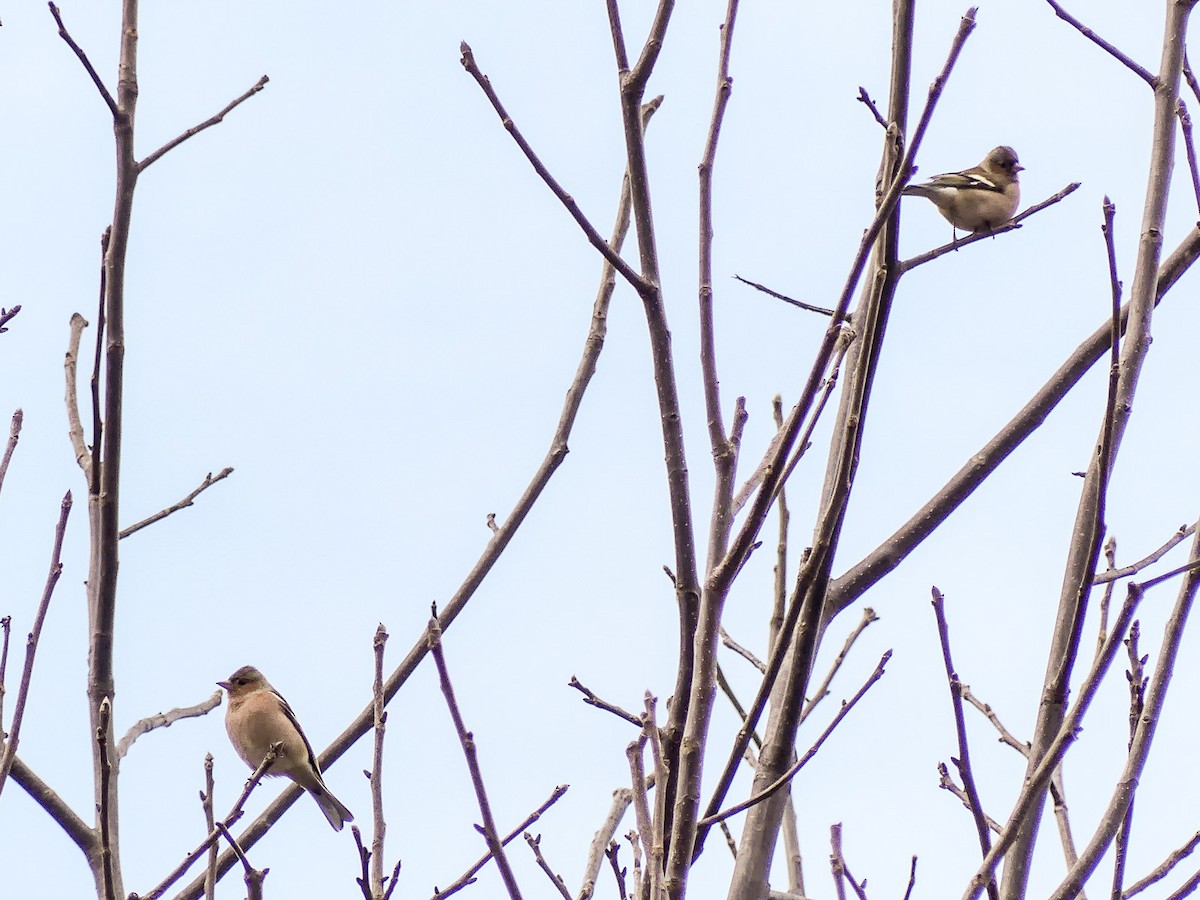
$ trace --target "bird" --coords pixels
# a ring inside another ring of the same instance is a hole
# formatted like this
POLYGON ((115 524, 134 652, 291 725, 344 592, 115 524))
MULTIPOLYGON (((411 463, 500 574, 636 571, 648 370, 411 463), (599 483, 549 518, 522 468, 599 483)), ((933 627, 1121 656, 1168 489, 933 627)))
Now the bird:
POLYGON ((240 668, 226 680, 215 682, 228 693, 229 702, 225 718, 227 733, 236 752, 251 769, 258 769, 274 743, 281 742, 282 746, 266 774, 270 776, 286 776, 310 793, 335 831, 341 831, 345 822, 353 821, 353 815, 330 791, 324 782, 314 752, 289 704, 255 667, 247 665, 240 668))
POLYGON ((989 232, 1010 220, 1016 211, 1020 198, 1018 173, 1023 170, 1015 151, 1010 146, 998 146, 989 153, 978 166, 963 171, 938 175, 927 182, 905 186, 903 195, 925 197, 935 204, 941 214, 951 223, 955 240, 959 229, 971 232, 989 232))

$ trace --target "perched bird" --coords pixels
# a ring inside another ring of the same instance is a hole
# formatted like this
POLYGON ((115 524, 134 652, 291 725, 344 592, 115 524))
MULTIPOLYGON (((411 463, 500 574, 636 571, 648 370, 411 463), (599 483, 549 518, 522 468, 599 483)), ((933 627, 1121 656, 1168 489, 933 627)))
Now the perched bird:
POLYGON ((952 228, 973 232, 990 231, 1010 220, 1016 211, 1020 197, 1018 174, 1023 169, 1014 150, 1007 146, 998 146, 990 152, 978 166, 964 171, 938 175, 928 182, 906 186, 903 191, 904 195, 925 197, 935 204, 943 216, 952 224, 952 228))
POLYGON ((323 780, 315 755, 290 706, 257 669, 251 666, 242 666, 226 680, 215 682, 227 691, 229 700, 225 721, 228 734, 236 752, 254 770, 261 764, 274 743, 282 742, 282 749, 266 774, 272 776, 286 776, 309 792, 314 798, 334 830, 340 831, 344 823, 353 820, 352 814, 329 790, 323 780))

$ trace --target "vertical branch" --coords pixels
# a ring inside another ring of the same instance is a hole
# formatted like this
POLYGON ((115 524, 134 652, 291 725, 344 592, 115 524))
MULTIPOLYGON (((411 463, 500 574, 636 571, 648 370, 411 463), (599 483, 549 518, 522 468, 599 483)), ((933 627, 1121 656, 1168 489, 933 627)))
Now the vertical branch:
POLYGON ((3 456, 0 460, 0 489, 2 489, 3 483, 12 457, 18 441, 23 421, 23 410, 17 408, 12 417, 9 438, 3 456))
MULTIPOLYGON (((1195 1, 1181 2, 1167 1, 1160 72, 1154 84, 1155 106, 1149 175, 1124 344, 1121 350, 1111 415, 1103 423, 1097 449, 1086 473, 1070 543, 1032 743, 1028 773, 1040 764, 1060 729, 1066 713, 1071 677, 1078 652, 1087 599, 1101 547, 1104 486, 1129 422, 1141 370, 1150 346, 1152 317, 1157 294, 1163 230, 1174 160, 1175 122, 1188 17, 1195 1)), ((1045 794, 1038 797, 1019 826, 1019 833, 1005 866, 1002 890, 1004 900, 1024 898, 1045 794)))
MULTIPOLYGON (((958 768, 974 821, 982 854, 986 856, 991 845, 990 834, 972 769, 962 701, 962 683, 953 665, 949 637, 949 626, 945 615, 944 598, 940 591, 934 586, 932 603, 936 619, 945 669, 950 690, 959 749, 959 759, 950 759, 958 768)), ((987 884, 989 900, 997 900, 999 892, 995 879, 990 879, 987 884)))
MULTIPOLYGON (((32 627, 27 639, 24 667, 15 702, 14 714, 7 739, 3 744, 3 751, 0 755, 0 794, 2 792, 14 762, 18 745, 23 717, 31 682, 35 656, 53 592, 62 571, 61 554, 67 521, 72 505, 72 496, 69 490, 61 502, 59 519, 55 531, 51 561, 48 576, 32 627)), ((6 617, 4 621, 4 654, 0 661, 0 697, 3 691, 3 671, 7 657, 10 620, 6 617)), ((0 719, 0 739, 3 739, 3 723, 0 719)))
MULTIPOLYGON (((212 834, 215 829, 214 794, 215 784, 214 779, 213 758, 211 753, 206 753, 204 761, 205 789, 202 795, 202 803, 205 819, 206 833, 212 834)), ((205 897, 209 900, 215 900, 216 866, 218 855, 217 843, 214 839, 208 849, 205 873, 205 897)))
POLYGON ((647 82, 658 57, 674 5, 673 0, 660 0, 639 60, 630 71, 615 0, 607 3, 617 64, 632 208, 639 250, 641 282, 638 287, 649 329, 653 371, 660 414, 675 553, 676 593, 679 610, 679 661, 672 703, 663 737, 664 749, 670 781, 656 789, 666 792, 669 805, 674 794, 680 769, 677 765, 694 678, 694 641, 698 625, 700 594, 682 418, 671 349, 671 339, 662 292, 641 106, 647 82))
MULTIPOLYGON (((975 24, 973 8, 964 15, 944 65, 931 88, 910 144, 905 147, 915 6, 910 0, 893 0, 893 49, 887 131, 877 181, 877 208, 870 245, 861 246, 859 258, 865 265, 868 246, 872 257, 869 271, 863 275, 861 301, 851 320, 859 336, 847 355, 848 378, 843 390, 810 557, 800 569, 787 625, 771 661, 781 686, 778 701, 769 720, 751 790, 752 796, 764 792, 791 764, 812 663, 817 650, 830 573, 856 471, 870 395, 892 300, 900 274, 897 262, 899 210, 895 202, 943 88, 975 24)), ((778 794, 753 807, 747 814, 729 896, 763 896, 769 891, 769 873, 788 795, 778 794)), ((727 790, 729 767, 719 787, 727 790)), ((838 311, 849 301, 846 290, 838 311)), ((715 797, 710 812, 721 802, 715 797)), ((835 318, 829 328, 840 325, 835 318)))
MULTIPOLYGON (((683 734, 675 764, 669 764, 669 774, 675 778, 659 788, 674 787, 664 795, 669 809, 667 868, 664 882, 668 896, 674 900, 684 897, 696 836, 700 799, 703 754, 711 721, 715 695, 717 643, 721 615, 730 582, 715 582, 707 577, 726 555, 732 522, 737 453, 746 417, 744 402, 740 398, 734 415, 733 434, 726 436, 721 409, 713 317, 712 255, 713 239, 712 204, 712 173, 724 114, 732 87, 729 65, 739 0, 729 0, 721 32, 716 92, 709 131, 699 171, 700 216, 699 227, 699 262, 700 358, 710 441, 716 471, 705 579, 693 641, 693 663, 687 704, 683 711, 683 734)), ((679 693, 671 707, 671 722, 679 722, 675 707, 682 707, 679 693)))

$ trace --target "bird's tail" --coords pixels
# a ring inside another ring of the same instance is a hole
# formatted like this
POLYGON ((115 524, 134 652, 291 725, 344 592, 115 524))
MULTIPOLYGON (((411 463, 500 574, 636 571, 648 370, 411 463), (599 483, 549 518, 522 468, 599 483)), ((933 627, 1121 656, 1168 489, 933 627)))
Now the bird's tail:
POLYGON ((353 820, 353 816, 350 812, 324 785, 320 784, 309 789, 321 810, 335 831, 340 831, 345 823, 353 820))

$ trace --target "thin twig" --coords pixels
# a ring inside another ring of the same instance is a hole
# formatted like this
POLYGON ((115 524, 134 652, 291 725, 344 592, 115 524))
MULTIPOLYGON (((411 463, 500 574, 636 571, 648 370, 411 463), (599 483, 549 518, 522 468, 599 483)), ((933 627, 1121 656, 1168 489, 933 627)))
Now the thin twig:
POLYGON ((1052 196, 1028 208, 1004 224, 996 227, 990 231, 973 233, 898 263, 902 272, 906 272, 941 256, 978 241, 1020 228, 1023 220, 1062 200, 1080 187, 1080 181, 1070 184, 1052 196))
MULTIPOLYGON (((566 793, 569 785, 560 785, 555 788, 548 799, 544 802, 523 821, 503 838, 501 844, 507 845, 524 832, 541 817, 543 813, 566 793)), ((490 851, 483 856, 461 876, 444 889, 435 888, 431 900, 441 900, 463 889, 476 880, 475 875, 493 858, 490 851)))
POLYGON ((641 718, 632 714, 618 706, 602 699, 580 682, 573 674, 567 686, 574 688, 584 695, 584 702, 592 706, 609 712, 639 728, 643 725, 641 718))
POLYGON ((1000 736, 999 740, 1020 752, 1023 756, 1028 757, 1030 748, 1028 743, 1019 740, 1003 725, 991 705, 983 702, 973 695, 968 685, 960 684, 960 688, 963 698, 981 712, 992 724, 1000 736))
POLYGON ((218 113, 206 120, 188 129, 150 154, 137 164, 138 171, 142 172, 165 154, 197 134, 209 128, 222 122, 225 116, 238 106, 265 88, 270 79, 264 74, 252 87, 227 105, 218 113))
POLYGON ((915 879, 917 864, 917 858, 914 854, 911 861, 910 872, 910 876, 905 894, 903 900, 910 900, 915 886, 915 879))
POLYGON ((765 671, 766 665, 755 654, 733 639, 723 625, 718 625, 718 632, 724 645, 746 660, 761 672, 765 671))
POLYGON ((829 317, 834 316, 834 310, 797 300, 791 297, 773 290, 762 284, 747 279, 734 273, 733 278, 767 295, 809 312, 814 312, 829 317))
POLYGON ((0 489, 2 489, 5 477, 7 472, 18 441, 23 422, 23 410, 19 408, 14 412, 11 422, 9 438, 3 456, 0 460, 0 489))
POLYGON ((874 101, 869 95, 864 87, 860 86, 857 101, 863 104, 868 108, 876 122, 886 131, 888 124, 886 120, 879 111, 874 101))
MULTIPOLYGON (((961 776, 970 811, 974 820, 982 854, 986 855, 990 847, 990 834, 970 761, 970 753, 962 700, 961 682, 952 662, 948 621, 945 616, 944 597, 937 588, 932 587, 932 601, 947 680, 950 690, 959 754, 958 759, 952 759, 961 776)), ((994 879, 986 885, 990 900, 999 900, 999 889, 994 879)))
POLYGON ((540 846, 541 834, 535 836, 526 831, 523 836, 531 849, 538 865, 548 876, 565 900, 572 900, 572 897, 561 876, 554 872, 542 853, 540 846))
MULTIPOLYGON (((945 763, 939 762, 937 768, 939 775, 939 787, 956 797, 967 811, 973 813, 971 802, 965 790, 955 783, 945 763)), ((984 819, 989 829, 998 834, 1002 831, 1002 825, 994 819, 985 814, 984 819)))
MULTIPOLYGON (((227 827, 234 824, 244 813, 244 806, 250 795, 261 782, 267 771, 277 758, 282 748, 282 742, 277 742, 272 744, 262 761, 251 775, 229 813, 210 830, 204 841, 188 854, 180 864, 161 882, 148 892, 138 895, 139 900, 156 900, 164 895, 169 888, 184 875, 194 862, 217 843, 222 833, 228 834, 227 827)), ((214 874, 211 862, 206 868, 205 881, 210 877, 218 878, 224 873, 218 870, 214 874)), ((241 847, 237 842, 231 842, 231 846, 241 847)))
POLYGON ((1158 79, 1155 75, 1135 61, 1112 44, 1102 38, 1069 13, 1055 0, 1046 1, 1059 17, 1075 28, 1086 38, 1108 53, 1136 74, 1153 89, 1158 85, 1158 79))
POLYGON ((475 61, 472 50, 466 42, 462 42, 459 47, 462 54, 461 62, 464 68, 476 81, 500 118, 502 123, 536 171, 584 232, 588 240, 601 254, 609 264, 641 294, 646 288, 645 281, 604 239, 583 213, 572 196, 563 189, 534 151, 509 115, 491 84, 490 80, 479 68, 475 61))
POLYGON ((628 896, 626 890, 626 880, 627 870, 621 867, 619 863, 618 857, 620 846, 616 841, 611 841, 605 852, 605 856, 608 860, 614 875, 618 891, 619 900, 628 900, 628 896))
MULTIPOLYGON (((34 619, 33 626, 27 638, 24 666, 15 702, 13 717, 0 759, 0 792, 2 792, 14 763, 18 746, 25 708, 31 684, 35 657, 53 593, 62 571, 61 555, 67 522, 72 506, 72 496, 69 490, 61 501, 59 518, 55 529, 49 570, 40 601, 34 619)), ((5 638, 5 652, 8 644, 6 627, 5 638)))
POLYGON ((118 758, 123 758, 137 739, 143 735, 155 729, 168 727, 178 720, 202 716, 219 706, 222 699, 222 692, 218 690, 205 700, 192 706, 172 709, 166 712, 143 718, 133 724, 117 744, 118 758))
MULTIPOLYGON (((211 833, 215 830, 214 796, 214 761, 211 753, 206 753, 204 761, 205 789, 201 794, 202 808, 204 814, 206 832, 211 833)), ((218 852, 215 841, 209 848, 206 870, 205 892, 207 900, 215 900, 216 866, 218 852)))
POLYGON ((19 304, 9 308, 0 308, 0 333, 6 333, 9 329, 5 326, 20 312, 23 307, 19 304))
POLYGON ((1184 845, 1171 852, 1158 866, 1144 877, 1124 891, 1122 895, 1123 898, 1130 898, 1143 891, 1164 878, 1183 860, 1190 856, 1200 844, 1200 831, 1197 831, 1184 845))
POLYGON ((118 115, 117 105, 101 78, 84 51, 74 40, 68 32, 63 21, 58 7, 51 1, 49 8, 51 14, 57 23, 59 35, 73 51, 83 65, 102 97, 114 117, 118 115))
POLYGON ((440 624, 434 607, 427 629, 429 644, 438 672, 441 688, 466 760, 483 822, 480 830, 495 862, 511 900, 521 900, 521 894, 512 869, 497 832, 479 763, 473 734, 467 730, 457 703, 442 645, 440 624))
MULTIPOLYGON (((1145 667, 1148 657, 1139 655, 1138 644, 1140 633, 1140 624, 1135 620, 1125 642, 1130 664, 1127 676, 1130 693, 1129 728, 1130 737, 1126 749, 1131 751, 1145 706, 1145 694, 1147 683, 1145 667)), ((1131 797, 1116 835, 1114 843, 1114 859, 1111 898, 1120 898, 1123 893, 1130 833, 1132 826, 1135 798, 1131 797)))
POLYGON ((1185 151, 1198 210, 1200 210, 1200 171, 1197 164, 1197 154, 1194 141, 1191 118, 1184 101, 1181 97, 1178 102, 1178 117, 1180 122, 1182 135, 1184 139, 1185 151))
POLYGON ((226 467, 214 476, 211 472, 206 475, 204 479, 198 487, 178 502, 123 530, 119 534, 120 539, 125 538, 150 525, 176 512, 191 506, 199 495, 214 484, 226 478, 235 470, 231 467, 226 467))
POLYGON ((1183 525, 1161 546, 1142 559, 1129 565, 1119 568, 1112 568, 1097 575, 1093 581, 1094 585, 1104 584, 1136 574, 1165 556, 1169 551, 1195 533, 1198 522, 1190 525, 1183 525))
POLYGON ((700 825, 708 827, 739 813, 767 799, 784 787, 817 752, 836 727, 864 695, 884 674, 886 665, 893 652, 889 650, 883 654, 876 668, 852 698, 844 703, 834 718, 810 748, 782 775, 765 789, 746 800, 714 815, 709 815, 700 820, 700 825))
POLYGON ((858 638, 868 626, 879 619, 873 608, 865 606, 859 621, 855 627, 847 636, 841 648, 831 663, 824 679, 808 700, 802 713, 801 722, 807 719, 818 704, 830 693, 829 688, 833 680, 858 638))

